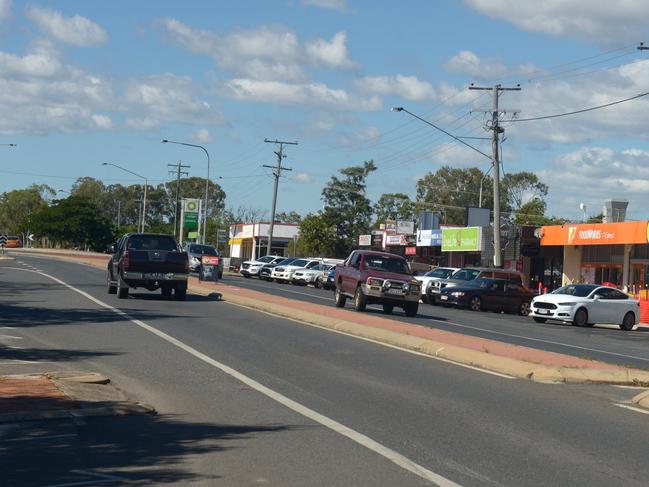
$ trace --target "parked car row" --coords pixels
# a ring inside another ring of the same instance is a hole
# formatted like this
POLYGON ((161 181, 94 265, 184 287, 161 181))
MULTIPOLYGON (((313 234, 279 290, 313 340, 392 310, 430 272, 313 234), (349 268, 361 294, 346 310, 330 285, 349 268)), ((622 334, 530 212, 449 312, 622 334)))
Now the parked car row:
POLYGON ((274 281, 280 283, 291 283, 297 285, 312 285, 318 288, 322 287, 327 288, 330 286, 328 279, 330 273, 339 261, 331 259, 319 258, 307 258, 270 256, 266 255, 257 259, 243 262, 240 269, 240 274, 247 278, 256 277, 263 280, 274 281))

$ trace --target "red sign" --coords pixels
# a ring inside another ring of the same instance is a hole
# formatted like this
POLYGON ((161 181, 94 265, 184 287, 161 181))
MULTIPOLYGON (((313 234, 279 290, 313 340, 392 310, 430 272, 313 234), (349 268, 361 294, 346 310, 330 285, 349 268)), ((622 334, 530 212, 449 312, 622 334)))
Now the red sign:
POLYGON ((217 256, 202 256, 202 264, 207 265, 209 265, 218 266, 219 262, 219 257, 217 256))
POLYGON ((416 255, 417 247, 406 247, 405 250, 405 255, 416 255))

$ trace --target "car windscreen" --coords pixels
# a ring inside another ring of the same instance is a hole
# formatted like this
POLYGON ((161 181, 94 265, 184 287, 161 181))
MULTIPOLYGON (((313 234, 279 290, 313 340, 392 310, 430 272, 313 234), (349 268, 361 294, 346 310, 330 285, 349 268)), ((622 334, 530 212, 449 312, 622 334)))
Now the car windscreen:
POLYGON ((570 285, 564 286, 552 291, 552 294, 562 294, 574 296, 579 297, 586 297, 594 290, 599 286, 594 285, 584 284, 577 284, 575 285, 570 285))
POLYGON ((295 256, 290 258, 287 258, 277 263, 277 265, 286 265, 290 264, 296 260, 295 256))
POLYGON ((195 244, 190 246, 189 251, 190 253, 211 256, 217 256, 217 252, 216 251, 213 247, 204 245, 197 245, 195 244))
POLYGON ((450 278, 459 280, 470 281, 474 279, 479 275, 480 271, 477 269, 460 269, 452 274, 450 278))
POLYGON ((305 267, 308 263, 308 261, 303 259, 297 259, 299 260, 295 260, 289 264, 292 266, 303 267, 305 267))
POLYGON ((265 263, 269 263, 273 261, 274 259, 274 257, 268 256, 263 256, 261 257, 257 259, 256 258, 257 262, 265 263))
POLYGON ((444 279, 449 277, 454 271, 451 269, 445 269, 440 268, 432 270, 424 275, 426 277, 432 277, 444 279))
POLYGON ((376 255, 369 255, 365 257, 365 266, 369 269, 402 274, 410 274, 406 261, 401 259, 376 255))
POLYGON ((153 250, 174 251, 179 250, 173 237, 161 235, 134 235, 128 238, 127 249, 130 250, 153 250))

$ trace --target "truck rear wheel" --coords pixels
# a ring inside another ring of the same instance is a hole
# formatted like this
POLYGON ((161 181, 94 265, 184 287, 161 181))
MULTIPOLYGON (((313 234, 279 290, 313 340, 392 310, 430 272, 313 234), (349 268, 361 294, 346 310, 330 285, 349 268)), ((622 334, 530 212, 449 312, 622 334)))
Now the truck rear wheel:
POLYGON ((347 297, 343 294, 341 288, 340 290, 340 286, 336 286, 335 289, 335 306, 341 308, 345 306, 346 301, 347 297))
POLYGON ((185 282, 177 284, 174 290, 174 298, 177 300, 185 300, 187 291, 187 284, 188 283, 185 282))

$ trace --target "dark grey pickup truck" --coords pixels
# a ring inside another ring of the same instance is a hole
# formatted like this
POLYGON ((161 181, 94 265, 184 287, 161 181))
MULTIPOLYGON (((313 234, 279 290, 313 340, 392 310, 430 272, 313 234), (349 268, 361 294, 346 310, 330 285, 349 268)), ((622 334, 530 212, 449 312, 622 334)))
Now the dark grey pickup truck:
POLYGON ((113 249, 113 254, 109 261, 107 271, 108 294, 117 294, 120 299, 128 298, 129 288, 144 288, 150 291, 161 289, 162 296, 169 296, 174 292, 175 299, 184 300, 186 296, 189 270, 188 256, 179 246, 174 237, 168 235, 147 233, 125 234, 116 244, 113 249))

